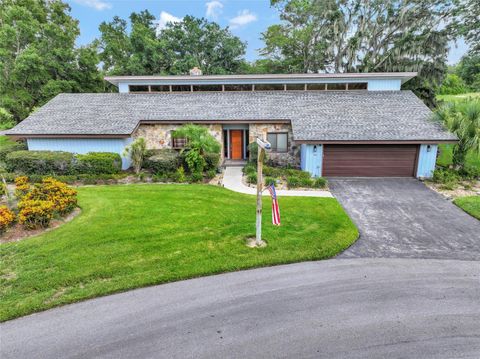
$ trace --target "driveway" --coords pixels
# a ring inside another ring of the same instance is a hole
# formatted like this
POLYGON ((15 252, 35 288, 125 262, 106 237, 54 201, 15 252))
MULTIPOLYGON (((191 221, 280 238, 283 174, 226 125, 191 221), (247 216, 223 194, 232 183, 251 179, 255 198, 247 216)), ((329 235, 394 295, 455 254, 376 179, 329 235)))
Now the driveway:
POLYGON ((426 258, 474 260, 480 260, 480 222, 463 211, 439 194, 429 189, 420 181, 413 179, 363 179, 333 179, 329 181, 332 192, 342 205, 359 228, 360 234, 359 240, 347 250, 339 256, 340 258, 357 257, 381 257, 426 258))
POLYGON ((235 358, 477 358, 480 351, 480 262, 441 260, 397 259, 368 259, 360 258, 311 262, 257 269, 189 280, 136 290, 65 306, 0 324, 1 341, 0 358, 235 358))

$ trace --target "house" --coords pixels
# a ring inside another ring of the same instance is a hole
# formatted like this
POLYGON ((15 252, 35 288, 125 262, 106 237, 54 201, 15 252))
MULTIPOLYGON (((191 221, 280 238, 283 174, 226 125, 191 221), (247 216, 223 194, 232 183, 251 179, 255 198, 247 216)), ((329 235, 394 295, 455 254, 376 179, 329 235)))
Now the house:
MULTIPOLYGON (((60 94, 8 132, 9 136, 26 138, 29 150, 57 150, 84 153, 91 151, 105 151, 123 154, 124 148, 136 138, 143 137, 150 149, 181 148, 185 141, 172 138, 172 132, 184 123, 204 124, 222 145, 222 161, 246 160, 249 156, 248 145, 259 136, 266 138, 272 145, 270 160, 279 164, 300 167, 315 176, 385 176, 430 177, 434 169, 438 143, 456 143, 456 137, 445 130, 442 125, 431 120, 431 111, 410 91, 401 91, 401 85, 414 77, 417 73, 276 74, 243 75, 203 75, 195 71, 189 76, 110 76, 105 79, 117 87, 120 93, 82 94, 60 94)), ((129 159, 124 157, 123 168, 129 168, 129 159)))

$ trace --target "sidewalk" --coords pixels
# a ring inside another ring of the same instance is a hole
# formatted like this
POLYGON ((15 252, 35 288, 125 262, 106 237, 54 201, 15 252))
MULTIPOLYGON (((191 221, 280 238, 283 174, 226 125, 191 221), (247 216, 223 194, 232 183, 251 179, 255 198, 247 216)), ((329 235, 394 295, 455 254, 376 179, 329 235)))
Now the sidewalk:
MULTIPOLYGON (((226 167, 223 178, 223 186, 226 188, 236 192, 253 195, 256 195, 256 188, 248 187, 242 183, 242 167, 226 167)), ((334 197, 329 191, 319 190, 313 190, 309 191, 301 190, 277 190, 276 192, 278 196, 292 196, 315 197, 334 197)), ((268 191, 264 191, 262 195, 269 195, 268 191)))

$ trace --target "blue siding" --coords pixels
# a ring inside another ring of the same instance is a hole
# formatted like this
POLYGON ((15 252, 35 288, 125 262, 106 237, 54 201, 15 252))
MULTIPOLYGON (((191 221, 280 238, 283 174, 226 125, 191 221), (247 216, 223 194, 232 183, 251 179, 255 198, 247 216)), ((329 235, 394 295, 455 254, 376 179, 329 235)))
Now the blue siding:
POLYGON ((28 138, 27 141, 29 150, 61 151, 84 154, 90 152, 112 152, 120 154, 122 157, 122 169, 128 169, 131 163, 130 159, 123 157, 124 148, 133 140, 130 138, 54 138, 28 138))
POLYGON ((301 169, 310 173, 314 177, 321 177, 322 173, 323 148, 321 144, 314 145, 306 144, 301 144, 301 169))
POLYGON ((421 144, 420 148, 418 160, 417 177, 427 178, 431 178, 433 176, 433 172, 435 168, 438 146, 436 145, 431 145, 421 144))
POLYGON ((378 80, 369 80, 368 83, 368 91, 381 91, 400 90, 401 88, 401 80, 399 79, 390 79, 380 80, 376 79, 378 80))

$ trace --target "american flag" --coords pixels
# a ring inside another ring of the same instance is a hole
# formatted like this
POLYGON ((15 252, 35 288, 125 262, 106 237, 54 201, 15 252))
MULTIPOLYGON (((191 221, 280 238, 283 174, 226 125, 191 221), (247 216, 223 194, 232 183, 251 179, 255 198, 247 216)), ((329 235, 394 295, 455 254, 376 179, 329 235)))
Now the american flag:
POLYGON ((273 184, 272 184, 267 187, 269 191, 272 198, 272 221, 273 225, 280 225, 280 214, 276 193, 275 188, 273 184))

